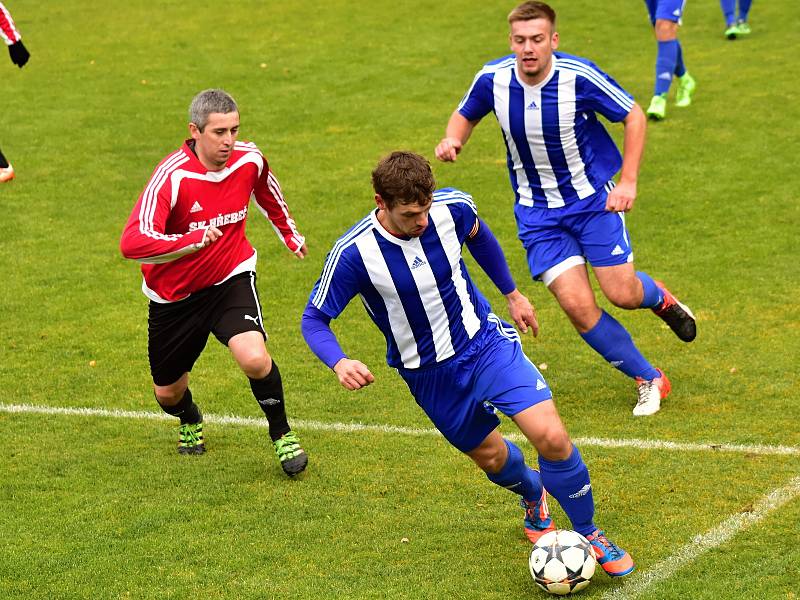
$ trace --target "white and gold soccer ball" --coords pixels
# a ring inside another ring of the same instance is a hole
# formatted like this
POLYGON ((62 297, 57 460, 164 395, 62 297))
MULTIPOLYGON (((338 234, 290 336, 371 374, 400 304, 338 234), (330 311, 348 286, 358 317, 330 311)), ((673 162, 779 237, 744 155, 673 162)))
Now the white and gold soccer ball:
POLYGON ((549 593, 557 595, 565 595, 582 590, 588 586, 595 571, 596 563, 594 552, 589 541, 577 532, 569 530, 556 530, 543 535, 535 544, 530 554, 529 561, 530 572, 537 585, 549 593))

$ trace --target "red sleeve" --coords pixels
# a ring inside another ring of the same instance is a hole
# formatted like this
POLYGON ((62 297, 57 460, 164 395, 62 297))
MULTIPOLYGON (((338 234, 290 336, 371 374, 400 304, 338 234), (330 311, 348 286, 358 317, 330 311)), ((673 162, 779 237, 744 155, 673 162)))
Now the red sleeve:
POLYGON ((286 246, 294 253, 300 250, 306 239, 300 234, 285 201, 278 181, 270 169, 265 158, 264 167, 254 188, 254 197, 261 212, 268 218, 277 234, 286 246))
POLYGON ((146 263, 163 263, 178 259, 199 249, 197 245, 202 242, 206 229, 201 229, 183 234, 165 234, 166 224, 171 208, 171 191, 170 178, 164 176, 164 160, 157 168, 138 200, 124 228, 119 246, 124 257, 146 263))
POLYGON ((19 32, 16 28, 11 15, 2 3, 0 3, 0 34, 7 45, 11 45, 21 39, 21 36, 19 32))

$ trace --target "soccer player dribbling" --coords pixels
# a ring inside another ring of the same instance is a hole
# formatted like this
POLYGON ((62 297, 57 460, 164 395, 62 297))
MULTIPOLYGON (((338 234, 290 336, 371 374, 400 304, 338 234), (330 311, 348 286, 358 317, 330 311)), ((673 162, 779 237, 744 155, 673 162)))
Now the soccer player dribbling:
POLYGON ((163 411, 180 419, 178 452, 182 454, 204 454, 203 417, 189 389, 189 373, 203 350, 210 334, 226 345, 250 384, 252 393, 269 422, 269 434, 281 466, 288 475, 296 475, 306 468, 307 456, 287 421, 281 373, 265 346, 266 334, 256 287, 256 251, 244 235, 250 200, 267 217, 284 245, 300 259, 308 253, 305 241, 289 212, 280 187, 266 159, 254 143, 237 141, 240 122, 238 108, 232 97, 221 89, 208 89, 196 95, 189 109, 189 140, 159 163, 135 206, 124 229, 120 244, 123 256, 142 262, 143 292, 149 298, 148 353, 156 400, 163 411))
POLYGON ((545 380, 523 352, 518 332, 491 312, 489 304, 470 278, 462 257, 463 243, 506 299, 510 315, 522 332, 539 330, 533 306, 517 289, 501 248, 468 194, 453 188, 436 189, 429 163, 421 156, 408 152, 394 152, 379 162, 372 175, 376 208, 338 239, 327 256, 320 279, 315 284, 302 319, 302 333, 311 350, 333 371, 344 388, 355 391, 376 381, 367 365, 344 354, 329 324, 358 295, 369 316, 387 339, 387 363, 398 371, 416 401, 447 441, 474 461, 493 483, 517 494, 524 509, 523 527, 531 543, 555 528, 547 507, 545 489, 560 503, 576 531, 589 539, 604 570, 612 576, 625 576, 635 568, 630 555, 614 543, 594 524, 594 503, 588 468, 564 428, 545 380), (528 467, 521 449, 500 434, 496 409, 511 418, 538 452, 539 472, 528 467))
POLYGON ((634 270, 632 247, 624 215, 633 208, 637 192, 638 172, 645 141, 646 119, 639 105, 617 83, 588 60, 556 51, 559 43, 554 10, 544 2, 524 2, 509 14, 511 55, 489 62, 481 69, 447 124, 445 136, 434 150, 439 161, 455 161, 475 126, 491 111, 496 116, 506 143, 509 174, 515 199, 514 211, 520 239, 525 247, 531 276, 546 285, 584 341, 609 363, 636 382, 637 401, 632 414, 639 416, 656 414, 672 386, 666 376, 643 356, 622 324, 598 305, 588 277, 588 260, 604 295, 617 307, 628 309, 648 308, 665 321, 681 340, 688 342, 696 338, 695 316, 664 287, 644 272, 634 270), (620 152, 596 115, 624 124, 624 155, 620 152), (617 184, 612 179, 619 172, 617 184))

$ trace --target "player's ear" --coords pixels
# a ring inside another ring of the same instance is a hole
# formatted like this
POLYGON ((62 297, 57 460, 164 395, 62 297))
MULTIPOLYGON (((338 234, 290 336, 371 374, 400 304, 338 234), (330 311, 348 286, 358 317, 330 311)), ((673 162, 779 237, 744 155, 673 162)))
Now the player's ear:
POLYGON ((375 196, 375 201, 378 208, 382 210, 386 210, 386 206, 385 202, 380 195, 376 193, 375 196))
POLYGON ((552 33, 552 47, 554 50, 558 48, 559 38, 558 32, 557 31, 552 33))
POLYGON ((190 134, 190 135, 194 140, 198 140, 200 136, 201 133, 199 129, 196 125, 195 123, 190 122, 188 126, 190 134))

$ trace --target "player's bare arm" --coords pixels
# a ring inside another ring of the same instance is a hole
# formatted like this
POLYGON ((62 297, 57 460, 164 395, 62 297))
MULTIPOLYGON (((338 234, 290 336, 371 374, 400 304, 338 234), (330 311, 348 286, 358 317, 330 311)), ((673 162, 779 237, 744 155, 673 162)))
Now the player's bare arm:
POLYGON ((435 155, 438 160, 445 162, 450 162, 455 161, 463 146, 469 138, 472 131, 479 121, 469 121, 456 110, 451 116, 448 123, 445 136, 440 142, 435 149, 435 155))
POLYGON ((357 360, 346 358, 341 359, 334 365, 333 369, 337 376, 341 385, 349 390, 358 390, 374 382, 374 377, 366 365, 357 360))
POLYGON ((509 313, 516 325, 523 333, 527 333, 529 325, 535 338, 539 331, 539 326, 534 307, 527 298, 517 288, 510 293, 506 295, 508 305, 509 313))
POLYGON ((606 203, 606 210, 613 212, 627 212, 633 208, 637 192, 637 184, 639 168, 643 154, 646 134, 646 118, 640 106, 634 102, 633 107, 624 120, 623 162, 618 183, 614 189, 609 193, 606 203))

